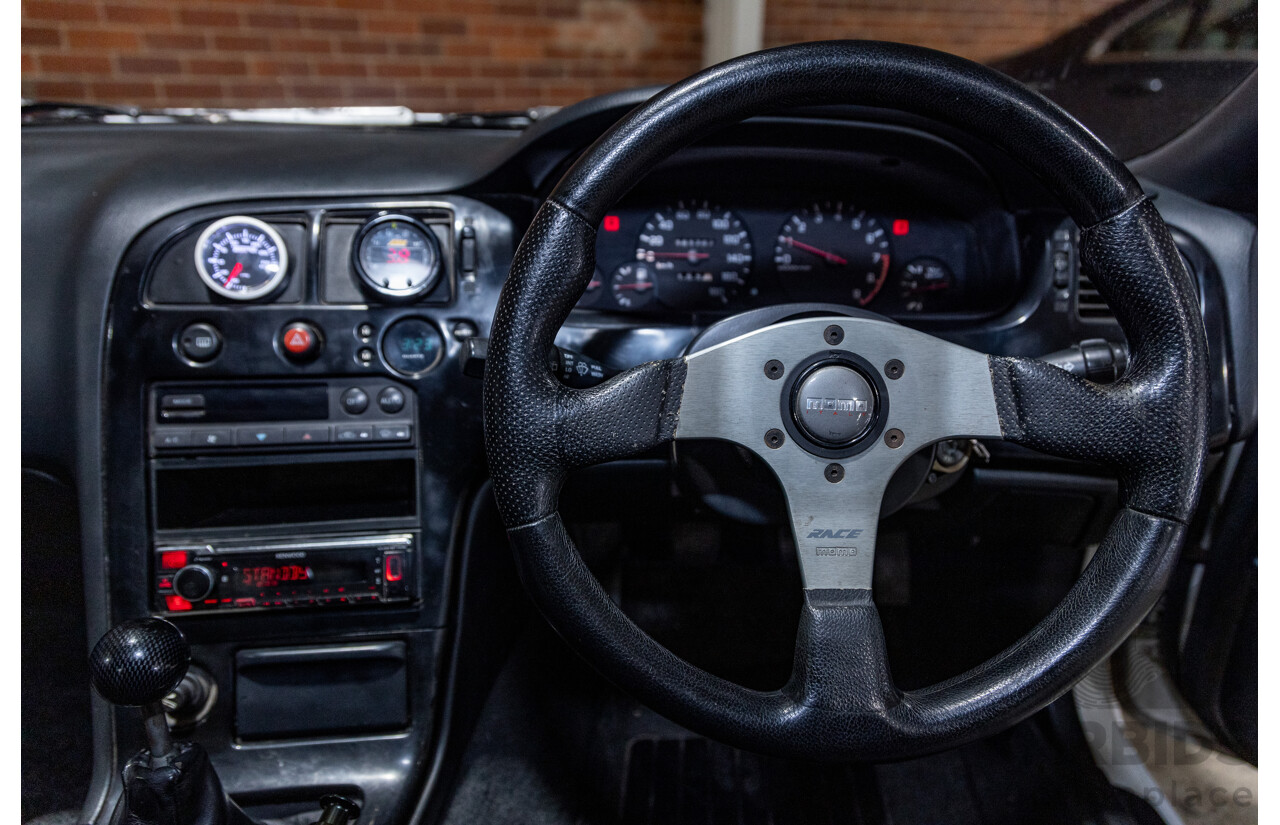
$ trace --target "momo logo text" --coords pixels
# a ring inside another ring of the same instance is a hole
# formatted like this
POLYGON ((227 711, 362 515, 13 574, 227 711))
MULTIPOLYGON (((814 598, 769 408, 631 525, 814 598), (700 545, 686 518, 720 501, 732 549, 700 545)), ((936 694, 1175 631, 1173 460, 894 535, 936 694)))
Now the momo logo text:
POLYGON ((853 538, 858 538, 864 530, 858 529, 850 529, 849 528, 836 530, 824 529, 814 529, 808 534, 807 538, 832 538, 836 539, 853 538))
POLYGON ((805 412, 812 412, 851 413, 858 412, 865 412, 869 409, 867 400, 861 399, 854 399, 807 397, 805 401, 805 412))

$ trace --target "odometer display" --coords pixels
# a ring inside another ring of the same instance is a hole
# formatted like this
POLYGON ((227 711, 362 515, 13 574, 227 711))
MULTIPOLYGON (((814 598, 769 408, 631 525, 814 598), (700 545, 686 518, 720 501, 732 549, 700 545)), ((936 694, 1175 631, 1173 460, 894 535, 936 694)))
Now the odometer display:
POLYGON ((739 215, 706 202, 680 202, 675 205, 655 212, 646 221, 637 239, 635 259, 651 267, 660 283, 660 292, 663 303, 676 307, 718 306, 727 303, 747 284, 753 266, 753 251, 750 236, 739 215))
POLYGON ((774 261, 787 291, 797 300, 830 300, 834 296, 859 306, 869 305, 883 288, 891 260, 891 251, 888 233, 878 220, 862 211, 852 210, 837 201, 794 211, 779 230, 774 249, 774 261))
POLYGON ((265 222, 246 216, 233 216, 216 221, 204 230, 196 243, 195 262, 197 272, 207 287, 216 294, 235 300, 253 300, 272 293, 284 282, 288 267, 288 251, 279 233, 265 222))

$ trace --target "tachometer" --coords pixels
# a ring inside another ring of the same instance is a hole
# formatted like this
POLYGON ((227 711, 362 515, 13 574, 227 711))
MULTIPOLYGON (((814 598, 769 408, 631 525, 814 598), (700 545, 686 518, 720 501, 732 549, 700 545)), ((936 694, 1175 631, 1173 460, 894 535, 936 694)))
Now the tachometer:
POLYGON ((637 240, 635 260, 650 265, 662 285, 662 302, 674 307, 727 304, 746 284, 753 264, 753 251, 750 237, 741 219, 733 212, 708 203, 679 201, 676 205, 655 212, 647 219, 637 240))
POLYGON ((198 274, 210 290, 219 295, 239 301, 254 300, 274 292, 284 281, 288 268, 288 251, 279 233, 271 226, 260 220, 245 216, 232 216, 217 221, 208 226, 198 238, 195 249, 195 263, 198 274))
POLYGON ((888 234, 878 220, 862 211, 848 209, 842 202, 828 203, 794 211, 779 230, 774 249, 774 260, 784 286, 793 297, 802 300, 850 301, 859 306, 867 306, 881 291, 889 270, 891 251, 888 234))

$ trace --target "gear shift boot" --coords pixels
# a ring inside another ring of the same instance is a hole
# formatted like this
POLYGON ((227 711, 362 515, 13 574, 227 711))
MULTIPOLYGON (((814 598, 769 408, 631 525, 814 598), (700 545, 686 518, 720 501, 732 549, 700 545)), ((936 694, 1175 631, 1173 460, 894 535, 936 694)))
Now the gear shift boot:
POLYGON ((235 816, 204 750, 196 743, 180 742, 174 744, 169 755, 157 758, 144 749, 128 762, 123 771, 124 793, 112 819, 112 825, 234 825, 251 821, 235 808, 235 816))

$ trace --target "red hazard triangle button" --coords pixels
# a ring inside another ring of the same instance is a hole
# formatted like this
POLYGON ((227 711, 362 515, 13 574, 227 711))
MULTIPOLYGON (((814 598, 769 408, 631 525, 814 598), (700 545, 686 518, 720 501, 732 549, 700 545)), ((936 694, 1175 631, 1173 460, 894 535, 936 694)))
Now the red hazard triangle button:
POLYGON ((316 354, 318 347, 318 333, 311 325, 302 323, 293 323, 282 329, 280 342, 284 350, 291 356, 295 358, 304 358, 316 354))

